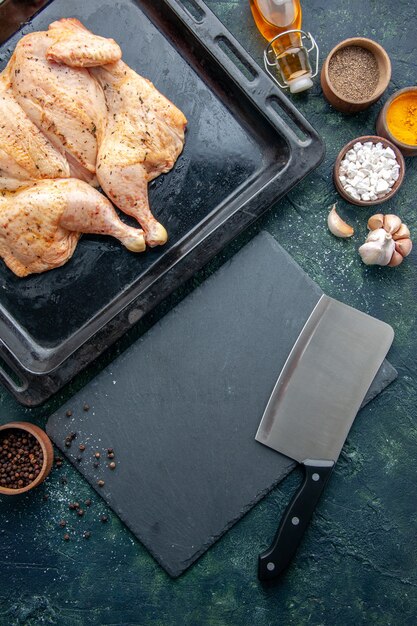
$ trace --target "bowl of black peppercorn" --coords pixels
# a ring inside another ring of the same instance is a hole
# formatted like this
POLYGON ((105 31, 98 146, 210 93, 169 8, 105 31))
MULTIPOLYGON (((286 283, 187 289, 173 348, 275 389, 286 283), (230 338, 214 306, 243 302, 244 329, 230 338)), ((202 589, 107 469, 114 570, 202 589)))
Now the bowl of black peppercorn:
POLYGON ((45 480, 51 470, 54 456, 52 444, 46 433, 36 425, 26 422, 12 422, 0 426, 0 495, 18 495, 33 489, 45 480))

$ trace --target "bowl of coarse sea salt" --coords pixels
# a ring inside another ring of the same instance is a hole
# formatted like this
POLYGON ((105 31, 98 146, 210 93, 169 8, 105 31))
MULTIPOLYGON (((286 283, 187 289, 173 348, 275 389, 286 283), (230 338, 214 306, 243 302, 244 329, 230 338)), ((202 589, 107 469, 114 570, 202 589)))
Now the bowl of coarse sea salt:
POLYGON ((336 160, 334 168, 334 183, 340 195, 350 203, 361 206, 371 206, 387 201, 397 192, 403 181, 405 170, 404 158, 398 148, 388 140, 378 136, 362 136, 351 141, 341 150, 336 160))

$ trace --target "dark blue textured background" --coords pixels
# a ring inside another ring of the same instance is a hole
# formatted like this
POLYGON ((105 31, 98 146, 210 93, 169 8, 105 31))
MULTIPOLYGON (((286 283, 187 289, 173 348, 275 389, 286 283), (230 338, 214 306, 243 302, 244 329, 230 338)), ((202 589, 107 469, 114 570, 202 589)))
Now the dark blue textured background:
MULTIPOLYGON (((293 98, 299 108, 324 137, 328 153, 322 165, 237 241, 107 353, 46 406, 31 410, 20 407, 5 391, 0 391, 0 422, 23 418, 43 425, 46 417, 172 306, 262 228, 268 230, 328 294, 383 319, 394 327, 397 334, 389 358, 399 372, 399 379, 360 413, 348 438, 336 470, 294 563, 281 581, 273 588, 261 588, 256 577, 257 550, 266 546, 275 532, 277 521, 300 477, 296 471, 243 519, 188 572, 176 582, 170 579, 110 511, 107 525, 98 520, 106 508, 72 467, 67 466, 54 471, 44 487, 21 499, 0 498, 0 626, 52 624, 69 625, 205 625, 216 626, 374 624, 381 626, 414 626, 417 622, 417 543, 416 466, 417 438, 416 417, 416 253, 398 269, 364 268, 355 250, 364 239, 369 211, 347 205, 336 196, 331 177, 332 166, 339 149, 353 137, 374 132, 375 120, 384 99, 395 90, 415 83, 417 8, 412 0, 350 0, 344 3, 333 0, 304 0, 304 26, 315 34, 320 46, 322 59, 340 39, 361 34, 381 42, 392 59, 392 82, 381 102, 364 112, 350 117, 333 111, 323 99, 318 79, 310 92, 293 98), (357 233, 353 241, 344 242, 331 237, 325 226, 328 209, 337 200, 340 213, 352 223, 357 233), (91 497, 94 503, 85 518, 70 518, 76 539, 66 544, 56 523, 62 518, 68 518, 67 502, 91 497), (88 528, 93 532, 90 541, 82 540, 81 531, 88 528), (60 484, 64 475, 69 483, 60 484)), ((247 0, 208 0, 208 5, 260 63, 264 41, 254 27, 247 0)), ((407 159, 407 172, 403 188, 383 210, 398 213, 417 234, 417 160, 407 159)))

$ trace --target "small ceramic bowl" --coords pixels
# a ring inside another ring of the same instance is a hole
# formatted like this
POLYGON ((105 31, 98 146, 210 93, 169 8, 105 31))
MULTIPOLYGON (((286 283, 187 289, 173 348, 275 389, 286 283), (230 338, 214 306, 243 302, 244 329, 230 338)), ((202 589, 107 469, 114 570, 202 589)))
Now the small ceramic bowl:
POLYGON ((399 148, 403 155, 408 156, 417 156, 417 145, 412 145, 403 143, 396 138, 390 131, 387 122, 387 113, 393 101, 404 94, 413 93, 417 96, 417 87, 408 87, 397 91, 389 98, 381 110, 376 123, 376 128, 378 135, 388 139, 399 148))
POLYGON ((339 194, 350 203, 360 206, 371 206, 383 203, 393 197, 400 187, 403 181, 405 172, 405 164, 403 156, 397 147, 387 139, 379 136, 362 136, 357 138, 356 138, 346 144, 339 153, 336 159, 333 172, 334 183, 339 194), (384 196, 375 200, 366 201, 354 199, 351 195, 346 192, 339 179, 339 173, 340 164, 347 152, 352 148, 355 143, 359 142, 363 143, 370 141, 376 143, 381 142, 384 147, 391 147, 395 153, 397 162, 400 166, 398 179, 395 182, 391 190, 384 196))
POLYGON ((47 435, 42 429, 35 425, 27 422, 10 422, 10 423, 0 426, 0 432, 6 430, 12 430, 14 429, 24 431, 32 435, 37 440, 41 447, 43 454, 43 464, 41 470, 34 480, 28 486, 18 489, 12 489, 0 486, 0 495, 17 495, 28 491, 34 488, 44 481, 50 472, 52 467, 54 455, 51 441, 47 435))
POLYGON ((380 98, 388 86, 391 76, 391 63, 387 53, 379 44, 370 39, 359 37, 344 40, 334 47, 326 58, 322 67, 321 76, 321 85, 325 96, 329 103, 337 110, 348 113, 353 113, 367 109, 380 98), (379 80, 375 90, 371 96, 365 100, 357 101, 350 100, 338 92, 331 82, 329 76, 329 64, 331 59, 337 51, 350 46, 358 46, 366 49, 373 53, 377 61, 379 72, 379 80))

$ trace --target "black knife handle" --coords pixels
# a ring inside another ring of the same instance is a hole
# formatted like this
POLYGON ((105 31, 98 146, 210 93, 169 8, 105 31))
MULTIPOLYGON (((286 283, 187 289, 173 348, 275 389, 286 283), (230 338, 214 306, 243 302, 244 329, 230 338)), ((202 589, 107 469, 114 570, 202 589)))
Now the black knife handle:
POLYGON ((259 555, 258 562, 258 580, 269 580, 277 577, 287 568, 299 545, 321 495, 334 467, 334 461, 306 460, 303 464, 305 475, 304 481, 286 509, 271 547, 259 555))

